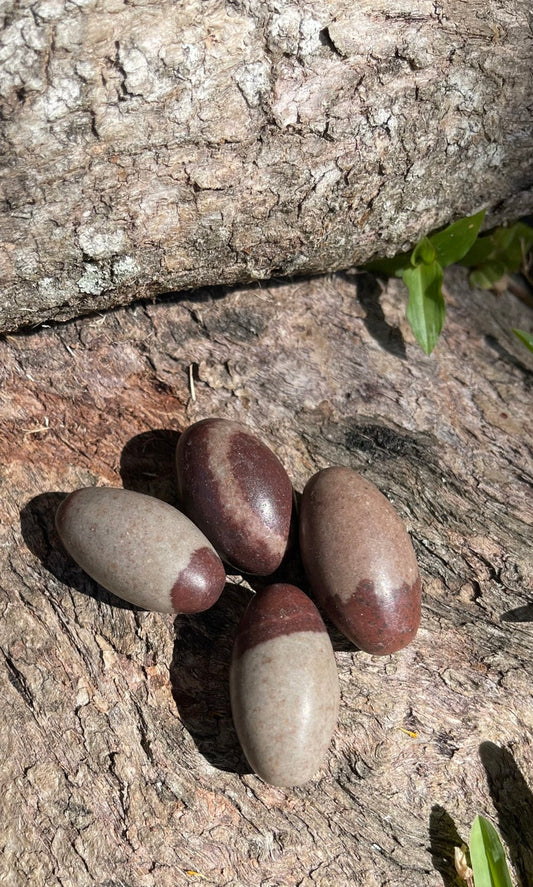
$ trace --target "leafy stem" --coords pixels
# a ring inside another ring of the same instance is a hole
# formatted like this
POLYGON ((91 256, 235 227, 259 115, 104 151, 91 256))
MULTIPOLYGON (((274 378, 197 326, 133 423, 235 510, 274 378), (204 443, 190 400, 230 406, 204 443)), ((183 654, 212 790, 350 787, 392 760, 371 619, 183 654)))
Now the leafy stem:
MULTIPOLYGON (((389 259, 378 260, 365 265, 366 270, 403 279, 409 291, 407 317, 416 339, 426 354, 430 354, 436 345, 444 324, 446 309, 442 288, 445 267, 454 264, 461 264, 470 268, 469 281, 471 285, 485 289, 498 289, 502 282, 507 285, 507 276, 522 270, 526 279, 530 280, 531 268, 530 256, 533 251, 533 228, 521 222, 506 228, 501 227, 483 236, 478 236, 485 216, 485 209, 476 214, 460 220, 439 231, 421 239, 412 250, 389 259)), ((514 330, 515 334, 526 347, 533 351, 533 336, 524 330, 514 330)))
POLYGON ((497 831, 489 820, 478 814, 475 819, 471 830, 469 846, 470 862, 471 868, 467 866, 465 850, 457 848, 455 856, 456 868, 459 874, 467 883, 468 887, 513 887, 508 868, 504 849, 497 831))

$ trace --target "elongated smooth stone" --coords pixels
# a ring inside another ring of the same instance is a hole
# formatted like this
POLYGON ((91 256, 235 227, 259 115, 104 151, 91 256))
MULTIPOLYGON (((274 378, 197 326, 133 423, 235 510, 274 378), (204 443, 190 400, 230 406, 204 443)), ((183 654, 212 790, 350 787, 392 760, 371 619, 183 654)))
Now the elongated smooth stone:
POLYGON ((321 471, 309 480, 303 492, 300 510, 300 550, 306 574, 317 600, 340 630, 360 649, 373 654, 389 654, 406 646, 415 636, 419 626, 421 605, 421 583, 415 554, 411 542, 400 517, 385 496, 371 483, 350 468, 335 466, 321 471))
POLYGON ((279 567, 287 548, 293 499, 292 484, 282 464, 270 449, 240 424, 223 419, 211 418, 197 422, 182 433, 177 448, 177 470, 182 509, 205 534, 225 561, 242 572, 259 575, 269 575, 279 567))
POLYGON ((118 597, 144 609, 162 612, 193 613, 208 609, 216 602, 225 585, 225 572, 222 562, 205 536, 185 515, 161 500, 129 490, 100 487, 79 489, 70 494, 60 505, 56 515, 56 526, 63 545, 75 561, 95 580, 118 597))
POLYGON ((312 778, 322 764, 336 726, 339 704, 339 689, 336 665, 331 642, 322 618, 312 601, 297 587, 282 583, 269 586, 257 593, 250 603, 239 625, 234 645, 230 673, 230 692, 233 719, 238 736, 249 763, 257 774, 268 783, 280 786, 300 785, 312 778))

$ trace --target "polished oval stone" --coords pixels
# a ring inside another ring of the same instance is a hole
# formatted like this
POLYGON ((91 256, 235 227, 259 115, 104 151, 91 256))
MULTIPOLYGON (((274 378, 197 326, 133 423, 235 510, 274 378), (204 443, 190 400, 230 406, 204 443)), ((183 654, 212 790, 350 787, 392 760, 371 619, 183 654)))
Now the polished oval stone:
POLYGON ((401 519, 386 497, 371 483, 350 468, 335 466, 321 471, 309 480, 303 492, 300 510, 300 549, 305 571, 316 599, 339 629, 360 649, 373 654, 389 654, 406 646, 415 636, 419 626, 421 603, 421 583, 415 554, 409 537, 401 519))
POLYGON ((269 448, 243 426, 229 420, 210 418, 194 424, 183 432, 177 445, 177 464, 178 484, 182 509, 205 534, 225 561, 242 572, 259 575, 269 575, 278 568, 286 552, 290 526, 293 496, 291 482, 282 464, 269 448))
POLYGON ((205 536, 185 515, 161 500, 133 491, 115 488, 91 487, 74 491, 60 505, 56 515, 56 526, 62 542, 69 554, 91 577, 116 596, 144 609, 162 612, 193 613, 205 610, 212 606, 221 594, 225 583, 225 572, 222 562, 205 536))
POLYGON ((330 639, 318 610, 309 598, 297 587, 282 583, 268 586, 257 593, 250 603, 239 624, 233 650, 230 674, 230 692, 233 719, 238 736, 249 763, 257 774, 268 783, 280 786, 300 785, 312 778, 322 764, 336 726, 339 703, 339 688, 335 659, 330 639))

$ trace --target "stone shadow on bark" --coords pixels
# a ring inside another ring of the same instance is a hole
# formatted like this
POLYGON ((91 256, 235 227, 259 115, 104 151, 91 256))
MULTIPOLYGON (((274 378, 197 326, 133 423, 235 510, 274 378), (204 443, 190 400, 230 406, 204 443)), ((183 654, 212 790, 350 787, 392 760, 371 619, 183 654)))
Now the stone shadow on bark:
POLYGON ((511 753, 505 748, 488 741, 482 743, 479 748, 480 757, 486 772, 489 789, 498 817, 499 831, 507 846, 509 857, 519 878, 519 887, 530 887, 533 870, 533 793, 526 782, 511 753))
POLYGON ((484 337, 486 343, 497 355, 499 359, 505 361, 506 363, 520 371, 524 376, 526 378, 533 375, 533 371, 524 363, 516 357, 503 346, 493 334, 486 333, 484 337))
POLYGON ((434 805, 431 810, 429 827, 430 843, 430 850, 434 867, 441 875, 444 887, 465 887, 465 883, 459 876, 456 870, 454 856, 455 847, 460 847, 466 843, 460 836, 453 819, 441 805, 434 805))
POLYGON ((29 501, 20 512, 21 533, 28 548, 41 562, 45 569, 63 584, 90 597, 117 607, 134 611, 140 611, 137 607, 115 596, 96 582, 76 564, 64 548, 55 527, 55 516, 57 509, 68 493, 54 491, 40 494, 29 501))
POLYGON ((136 435, 123 448, 120 461, 120 473, 124 488, 155 497, 177 507, 178 503, 178 494, 176 470, 176 448, 180 435, 178 431, 167 429, 156 429, 136 435))
POLYGON ((200 752, 211 765, 221 770, 242 774, 252 772, 243 753, 232 721, 229 688, 229 674, 233 643, 238 623, 253 594, 246 586, 229 581, 216 604, 206 612, 189 616, 178 616, 175 621, 175 640, 170 672, 172 693, 181 719, 200 752))
POLYGON ((364 323, 370 335, 380 344, 383 349, 392 355, 401 359, 406 359, 406 347, 400 329, 388 323, 380 303, 381 288, 376 275, 364 272, 339 272, 340 276, 355 286, 357 299, 365 311, 364 323))
POLYGON ((533 602, 532 602, 523 606, 504 612, 500 618, 502 621, 515 623, 528 622, 533 622, 533 602))

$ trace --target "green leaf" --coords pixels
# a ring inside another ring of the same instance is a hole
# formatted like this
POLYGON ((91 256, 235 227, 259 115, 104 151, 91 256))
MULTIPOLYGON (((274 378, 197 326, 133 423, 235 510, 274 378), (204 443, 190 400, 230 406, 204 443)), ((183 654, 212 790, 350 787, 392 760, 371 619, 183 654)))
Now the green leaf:
POLYGON ((435 346, 443 327, 445 316, 445 304, 442 292, 443 269, 436 260, 429 264, 421 264, 414 268, 407 268, 403 273, 402 277, 409 290, 409 299, 407 309, 407 317, 416 339, 426 354, 430 354, 435 346))
POLYGON ((477 268, 471 271, 469 275, 469 282, 472 287, 477 287, 481 289, 490 289, 506 274, 506 266, 502 261, 492 260, 481 265, 477 268))
POLYGON ((533 352, 533 335, 523 330, 517 329, 513 329, 513 332, 528 349, 533 352))
POLYGON ((503 847, 497 831, 491 823, 479 814, 475 819, 472 827, 469 846, 471 865, 473 871, 475 887, 512 887, 511 881, 503 847))
POLYGON ((473 267, 479 265, 487 260, 494 250, 494 243, 491 235, 487 235, 478 238, 471 248, 460 261, 460 264, 467 267, 473 267))
POLYGON ((435 261, 436 255, 435 248, 427 237, 423 237, 415 247, 411 255, 410 264, 414 267, 420 264, 425 264, 429 265, 435 261))
POLYGON ((429 239, 436 252, 436 259, 442 267, 457 263, 467 254, 475 242, 485 215, 485 209, 472 216, 461 219, 447 227, 442 231, 432 235, 429 239))
POLYGON ((517 223, 507 228, 501 227, 484 236, 479 238, 462 260, 460 264, 470 267, 475 267, 484 272, 486 263, 494 265, 498 262, 503 269, 501 276, 506 273, 516 273, 522 267, 525 255, 533 248, 533 229, 523 223, 517 223))
POLYGON ((506 264, 506 273, 515 273, 519 271, 523 263, 525 255, 531 248, 533 244, 533 229, 522 223, 518 223, 508 228, 500 228, 495 231, 493 235, 493 239, 495 244, 495 254, 506 264))
POLYGON ((523 240, 526 250, 533 245, 533 228, 520 221, 510 226, 497 228, 494 233, 494 238, 498 246, 501 251, 506 251, 514 247, 515 244, 523 240))

